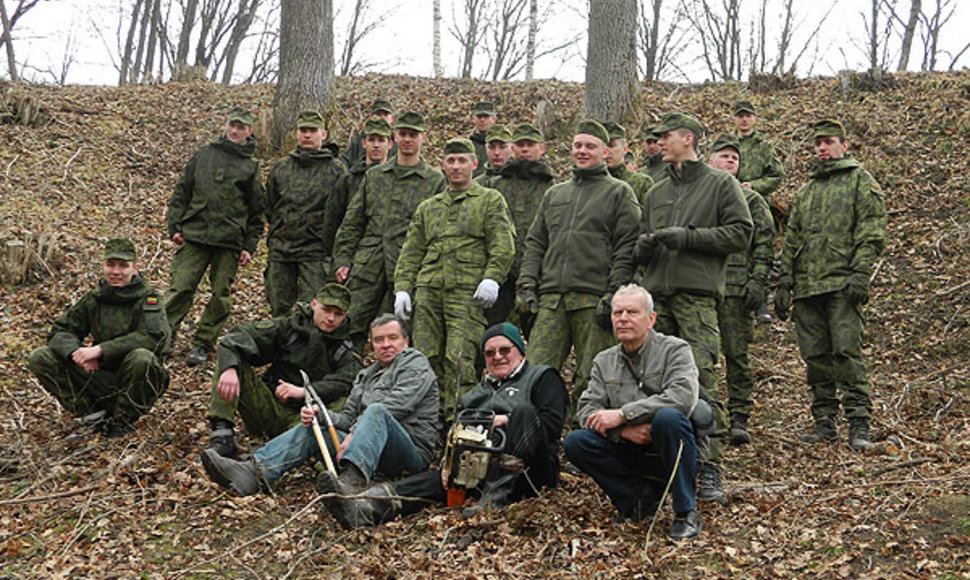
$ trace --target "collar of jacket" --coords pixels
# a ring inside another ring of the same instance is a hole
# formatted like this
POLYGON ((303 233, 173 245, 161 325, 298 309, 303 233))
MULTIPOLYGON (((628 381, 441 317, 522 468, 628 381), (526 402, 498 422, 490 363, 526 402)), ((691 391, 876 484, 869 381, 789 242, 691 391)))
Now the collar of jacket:
POLYGON ((443 193, 447 203, 457 203, 467 197, 480 196, 484 188, 473 180, 468 187, 461 190, 452 190, 447 186, 443 193))
POLYGON ((310 303, 301 302, 295 305, 293 313, 290 315, 292 323, 292 328, 298 332, 307 335, 316 332, 327 338, 335 340, 347 340, 350 335, 350 314, 348 314, 340 325, 330 333, 321 330, 313 323, 313 311, 310 303))
POLYGON ((744 141, 751 140, 756 142, 763 140, 761 133, 756 129, 748 135, 739 137, 739 141, 744 141))
POLYGON ((540 159, 535 161, 529 160, 528 161, 511 158, 507 162, 502 168, 500 174, 504 177, 509 177, 525 179, 539 179, 548 181, 553 179, 552 169, 545 160, 540 159))
POLYGON ((96 296, 98 301, 105 304, 120 304, 132 301, 141 297, 148 282, 141 275, 136 273, 127 285, 120 287, 111 286, 103 277, 99 282, 99 286, 96 296))
POLYGON ((626 359, 632 364, 636 361, 638 362, 646 355, 649 348, 653 341, 655 333, 654 329, 651 328, 648 333, 643 343, 636 353, 630 354, 626 351, 621 342, 620 345, 620 356, 626 359))
POLYGON ((289 156, 296 160, 301 166, 306 166, 311 164, 333 159, 335 155, 328 149, 324 148, 312 150, 298 147, 290 152, 289 156))
POLYGON ((680 163, 681 168, 679 173, 675 168, 673 163, 669 164, 665 170, 672 180, 676 182, 688 183, 694 180, 707 169, 707 165, 704 161, 698 160, 685 160, 680 163))
POLYGON ((605 163, 601 163, 592 167, 581 169, 574 166, 572 169, 573 181, 581 182, 588 180, 602 179, 608 175, 607 167, 605 163))
POLYGON ((648 167, 653 167, 662 163, 663 164, 662 153, 656 153, 656 154, 642 158, 640 165, 648 167))
POLYGON ((381 165, 381 170, 385 172, 394 172, 396 177, 400 179, 412 175, 417 175, 423 179, 428 177, 430 166, 421 157, 415 166, 405 166, 397 163, 396 156, 393 160, 389 160, 381 165))
POLYGON ((211 144, 223 150, 244 158, 250 158, 254 155, 256 146, 255 139, 251 135, 242 143, 236 143, 228 139, 224 131, 219 138, 211 144))
POLYGON ((470 140, 476 143, 484 145, 485 144, 485 140, 487 133, 485 132, 479 132, 477 131, 468 136, 470 140))
POLYGON ((486 374, 484 381, 486 384, 494 389, 498 389, 506 382, 514 380, 518 377, 527 365, 527 361, 523 358, 519 365, 510 373, 505 378, 501 379, 496 378, 489 374, 486 374))
POLYGON ((623 180, 630 171, 629 170, 624 163, 622 163, 614 167, 608 167, 608 173, 613 177, 617 179, 623 180))
POLYGON ((859 167, 859 162, 848 153, 841 158, 837 159, 831 159, 824 161, 816 161, 814 165, 809 170, 808 174, 810 178, 817 178, 826 177, 832 174, 850 170, 859 167))

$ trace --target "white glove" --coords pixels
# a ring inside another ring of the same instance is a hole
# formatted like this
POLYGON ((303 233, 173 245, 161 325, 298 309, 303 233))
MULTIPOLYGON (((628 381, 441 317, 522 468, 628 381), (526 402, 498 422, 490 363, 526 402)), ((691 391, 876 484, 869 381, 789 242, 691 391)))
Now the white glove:
POLYGON ((473 296, 473 299, 480 301, 484 308, 489 308, 495 303, 498 297, 499 289, 499 284, 495 281, 491 279, 483 279, 478 286, 473 296))
POLYGON ((395 315, 405 320, 409 318, 412 312, 412 305, 409 293, 401 291, 395 293, 394 312, 395 315))

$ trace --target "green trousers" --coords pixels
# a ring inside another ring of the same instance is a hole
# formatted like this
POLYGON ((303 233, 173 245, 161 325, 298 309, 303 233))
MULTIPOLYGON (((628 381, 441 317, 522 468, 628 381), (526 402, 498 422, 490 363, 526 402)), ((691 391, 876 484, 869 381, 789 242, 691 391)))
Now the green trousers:
POLYGON ((249 434, 261 437, 272 438, 286 431, 300 421, 299 408, 285 403, 276 398, 275 393, 276 385, 267 385, 257 376, 253 368, 247 364, 242 364, 237 369, 239 380, 239 396, 228 401, 222 398, 216 391, 219 380, 218 372, 214 377, 207 417, 211 419, 223 419, 231 423, 235 422, 235 414, 238 410, 249 434))
POLYGON ((171 283, 166 296, 165 309, 169 324, 172 329, 173 338, 191 307, 195 293, 204 274, 208 269, 211 288, 211 297, 198 323, 195 336, 192 340, 193 346, 198 346, 209 352, 213 351, 219 334, 231 314, 231 286, 238 268, 239 251, 221 247, 204 245, 186 241, 178 248, 172 262, 171 283))
POLYGON ((264 286, 273 317, 285 316, 289 315, 294 304, 299 301, 309 303, 323 286, 330 281, 328 274, 330 267, 330 260, 287 261, 270 259, 264 272, 264 286))
POLYGON ((724 298, 717 308, 721 350, 725 358, 728 401, 727 407, 730 414, 737 414, 749 417, 752 409, 752 394, 754 381, 749 359, 749 344, 753 341, 754 331, 754 322, 752 312, 744 308, 744 298, 731 296, 724 298))
POLYGON ((350 334, 357 352, 364 352, 364 345, 369 338, 369 324, 380 314, 393 311, 393 297, 392 288, 388 283, 384 267, 384 259, 379 247, 369 247, 360 250, 358 255, 354 257, 354 264, 346 284, 351 293, 351 311, 350 334))

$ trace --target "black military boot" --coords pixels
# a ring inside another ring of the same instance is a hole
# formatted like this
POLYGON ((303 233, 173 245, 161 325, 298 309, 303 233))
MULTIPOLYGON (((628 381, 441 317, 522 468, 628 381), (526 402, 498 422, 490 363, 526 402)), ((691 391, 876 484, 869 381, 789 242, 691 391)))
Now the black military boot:
POLYGON ((231 458, 236 456, 236 450, 234 442, 233 423, 224 419, 215 418, 210 421, 211 432, 209 444, 207 448, 212 449, 221 456, 231 458))
POLYGON ((343 528, 347 530, 352 530, 363 527, 378 525, 384 522, 392 520, 402 512, 402 503, 400 499, 390 499, 396 494, 393 486, 389 483, 377 484, 362 492, 353 496, 344 498, 333 498, 326 502, 328 510, 343 528))
POLYGON ((201 459, 205 472, 212 481, 243 496, 256 494, 261 488, 261 475, 253 461, 241 461, 220 456, 214 449, 207 449, 201 454, 201 459))
POLYGON ((209 353, 201 347, 196 346, 191 349, 186 361, 187 366, 191 367, 195 367, 203 364, 207 361, 209 353))
POLYGON ((700 464, 697 477, 697 500, 704 502, 716 502, 722 504, 727 504, 727 495, 722 491, 721 480, 721 474, 719 465, 715 463, 704 462, 700 464))
POLYGON ((837 439, 837 434, 835 428, 834 422, 830 417, 816 420, 813 430, 809 433, 798 437, 802 442, 811 443, 817 443, 821 441, 833 441, 837 439))
POLYGON ((869 422, 868 418, 862 417, 854 417, 849 419, 849 444, 852 449, 856 451, 861 451, 872 448, 873 444, 870 439, 869 426, 869 422))
POLYGON ((751 438, 747 429, 747 421, 748 417, 739 413, 732 413, 731 418, 731 425, 729 433, 729 440, 732 445, 743 445, 751 442, 751 438))
POLYGON ((319 494, 324 494, 332 493, 344 496, 349 496, 357 494, 368 487, 368 479, 364 473, 354 464, 348 461, 342 461, 343 468, 339 476, 335 476, 329 471, 324 471, 319 474, 316 480, 316 488, 319 494))
POLYGON ((474 505, 463 510, 463 516, 467 518, 489 510, 490 509, 504 507, 510 503, 510 498, 521 474, 524 470, 524 463, 520 457, 504 453, 490 463, 479 501, 474 505))

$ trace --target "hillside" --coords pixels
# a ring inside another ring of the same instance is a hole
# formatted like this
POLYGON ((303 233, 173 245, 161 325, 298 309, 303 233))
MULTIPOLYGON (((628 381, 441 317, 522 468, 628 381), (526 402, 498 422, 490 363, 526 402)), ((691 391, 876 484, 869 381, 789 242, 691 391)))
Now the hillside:
MULTIPOLYGON (((884 187, 889 218, 889 248, 878 265, 868 313, 867 353, 873 387, 875 452, 855 455, 845 444, 805 446, 796 437, 810 427, 809 396, 791 322, 761 327, 752 351, 757 383, 751 445, 726 451, 724 467, 729 506, 703 506, 704 531, 700 539, 676 545, 665 540, 672 513, 663 509, 656 526, 611 523, 612 509, 591 480, 565 475, 560 489, 479 519, 464 521, 458 512, 438 509, 372 530, 344 533, 316 502, 310 468, 287 475, 269 496, 232 498, 206 479, 197 456, 209 439, 205 413, 212 371, 184 368, 185 340, 174 348, 171 388, 127 440, 98 440, 65 414, 26 371, 25 354, 41 345, 53 319, 97 282, 100 245, 108 237, 130 235, 139 246, 143 274, 164 289, 174 246, 165 236, 165 205, 180 171, 197 147, 218 135, 226 108, 237 103, 268 109, 273 87, 196 84, 121 88, 0 86, 0 242, 19 238, 38 250, 25 283, 0 290, 0 578, 423 577, 928 578, 970 578, 970 107, 970 73, 892 76, 876 91, 857 78, 813 80, 762 92, 744 84, 693 86, 647 84, 632 127, 640 127, 672 109, 691 111, 715 131, 730 130, 730 103, 743 96, 755 102, 763 129, 784 155, 787 177, 777 198, 784 206, 802 182, 811 153, 810 122, 821 116, 842 118, 850 132, 851 151, 884 187)), ((470 104, 484 97, 498 101, 501 122, 529 122, 540 98, 554 105, 557 133, 548 146, 557 170, 568 170, 568 132, 581 102, 581 85, 559 83, 492 83, 369 76, 337 80, 338 106, 330 112, 334 141, 344 144, 374 96, 385 96, 398 108, 423 111, 431 128, 427 159, 434 161, 446 138, 470 132, 470 104)), ((248 321, 268 314, 262 287, 265 245, 252 265, 240 271, 234 295, 233 322, 248 321)), ((261 151, 267 166, 278 154, 261 151)), ((202 312, 198 301, 188 320, 202 312)))

